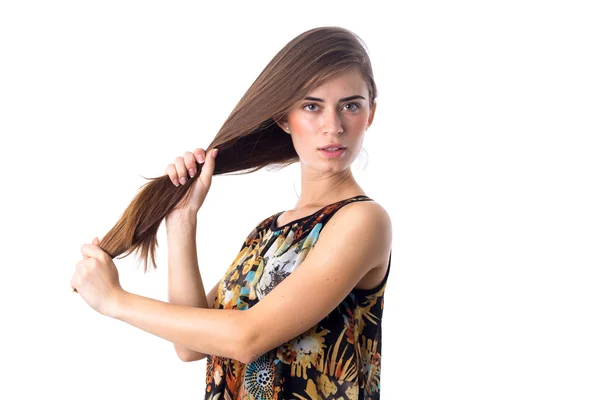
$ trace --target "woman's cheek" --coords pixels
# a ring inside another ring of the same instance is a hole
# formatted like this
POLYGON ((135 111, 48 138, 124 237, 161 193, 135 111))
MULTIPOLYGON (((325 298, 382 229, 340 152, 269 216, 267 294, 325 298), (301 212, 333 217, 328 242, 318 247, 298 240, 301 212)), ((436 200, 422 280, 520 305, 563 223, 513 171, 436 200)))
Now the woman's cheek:
POLYGON ((314 128, 314 121, 312 121, 307 117, 303 118, 300 118, 297 125, 299 127, 298 132, 301 135, 305 135, 311 133, 314 128))

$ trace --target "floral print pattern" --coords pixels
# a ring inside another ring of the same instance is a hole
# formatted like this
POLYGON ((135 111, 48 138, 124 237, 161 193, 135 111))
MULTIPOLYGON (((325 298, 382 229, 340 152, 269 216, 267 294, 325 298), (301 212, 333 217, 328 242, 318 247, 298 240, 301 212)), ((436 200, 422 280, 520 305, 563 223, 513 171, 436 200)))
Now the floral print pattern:
MULTIPOLYGON (((347 296, 328 316, 300 335, 262 355, 255 361, 245 364, 233 359, 207 355, 205 400, 267 400, 380 399, 381 354, 383 299, 391 262, 391 253, 385 279, 374 289, 354 289, 347 296)), ((224 275, 218 287, 214 308, 244 310, 252 307, 295 270, 311 251, 318 239, 320 231, 335 212, 345 205, 357 201, 372 201, 368 196, 359 195, 329 205, 306 217, 293 221, 280 227, 276 226, 277 217, 284 212, 272 215, 257 225, 244 241, 237 256, 224 275)))

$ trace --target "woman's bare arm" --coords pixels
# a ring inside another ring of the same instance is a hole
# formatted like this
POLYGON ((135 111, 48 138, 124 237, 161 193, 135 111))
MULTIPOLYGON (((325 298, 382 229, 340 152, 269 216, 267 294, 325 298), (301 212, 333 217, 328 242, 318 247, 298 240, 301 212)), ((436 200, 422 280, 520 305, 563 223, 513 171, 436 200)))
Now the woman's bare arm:
MULTIPOLYGON (((203 353, 192 350, 180 345, 175 344, 175 348, 178 355, 181 360, 185 362, 189 362, 196 361, 204 359, 208 355, 203 353)), ((217 282, 207 295, 208 308, 212 308, 213 306, 216 295, 216 291, 220 282, 217 282)))
MULTIPOLYGON (((195 216, 186 216, 179 214, 170 214, 166 219, 168 250, 168 303, 205 308, 211 308, 216 294, 217 285, 206 295, 199 268, 196 247, 196 230, 197 222, 195 216)), ((175 350, 180 359, 185 362, 200 360, 206 357, 206 354, 195 351, 174 343, 175 350)))
POLYGON ((391 220, 383 208, 370 202, 360 202, 344 207, 333 216, 321 233, 318 241, 309 255, 293 272, 255 305, 248 310, 203 308, 167 303, 119 290, 113 305, 106 315, 123 321, 171 342, 178 342, 189 349, 199 352, 237 360, 245 364, 250 363, 266 352, 296 337, 329 314, 370 270, 388 265, 391 248, 391 220))

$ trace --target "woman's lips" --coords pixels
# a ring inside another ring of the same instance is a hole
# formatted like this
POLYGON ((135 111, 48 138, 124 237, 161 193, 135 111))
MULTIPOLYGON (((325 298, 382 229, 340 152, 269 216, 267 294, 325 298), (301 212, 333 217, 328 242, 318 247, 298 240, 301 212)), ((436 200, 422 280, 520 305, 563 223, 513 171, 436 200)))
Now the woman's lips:
POLYGON ((341 156, 344 153, 345 149, 346 148, 340 148, 337 150, 333 151, 329 151, 325 149, 319 149, 319 152, 324 156, 327 158, 337 158, 341 156))

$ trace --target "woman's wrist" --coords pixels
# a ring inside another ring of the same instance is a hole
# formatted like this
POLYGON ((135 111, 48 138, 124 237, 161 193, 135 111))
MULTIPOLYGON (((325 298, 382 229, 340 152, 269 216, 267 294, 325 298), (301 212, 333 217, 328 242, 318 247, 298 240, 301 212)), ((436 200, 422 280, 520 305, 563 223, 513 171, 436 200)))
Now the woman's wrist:
POLYGON ((184 225, 190 225, 195 226, 197 222, 197 213, 192 212, 180 211, 172 211, 166 216, 165 220, 167 225, 172 225, 174 224, 179 225, 183 224, 184 225))

